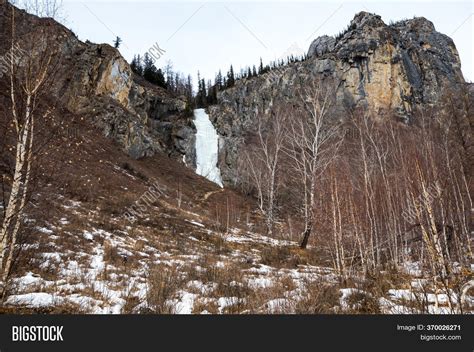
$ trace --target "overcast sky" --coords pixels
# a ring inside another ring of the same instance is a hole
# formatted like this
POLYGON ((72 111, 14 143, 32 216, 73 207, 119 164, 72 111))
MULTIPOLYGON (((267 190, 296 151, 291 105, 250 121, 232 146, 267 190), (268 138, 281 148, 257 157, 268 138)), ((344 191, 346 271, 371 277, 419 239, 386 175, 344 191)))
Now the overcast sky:
POLYGON ((80 1, 64 0, 65 24, 77 34, 80 39, 100 43, 112 43, 116 35, 123 39, 120 51, 128 61, 136 54, 145 52, 156 43, 166 51, 156 65, 162 68, 169 59, 176 70, 196 76, 198 69, 205 78, 213 78, 219 68, 225 72, 232 63, 236 71, 247 65, 258 64, 261 56, 265 62, 294 53, 306 52, 313 38, 325 34, 334 35, 345 28, 358 11, 366 11, 378 13, 386 23, 415 16, 424 16, 433 22, 437 30, 452 37, 460 54, 463 72, 466 80, 474 81, 473 46, 473 2, 423 1, 406 2, 398 1, 305 1, 298 2, 280 1, 236 1, 232 2, 198 1, 176 1, 172 2, 158 1, 80 1))

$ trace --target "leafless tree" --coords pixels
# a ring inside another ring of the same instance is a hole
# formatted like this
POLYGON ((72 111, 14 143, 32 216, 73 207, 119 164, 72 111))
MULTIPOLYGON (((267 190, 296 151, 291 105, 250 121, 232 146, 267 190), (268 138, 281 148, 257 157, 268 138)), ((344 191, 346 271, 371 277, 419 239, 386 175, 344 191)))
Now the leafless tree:
MULTIPOLYGON (((52 112, 48 110, 40 114, 37 109, 42 91, 52 76, 54 52, 48 44, 48 40, 43 33, 43 38, 31 38, 32 47, 25 51, 25 55, 20 58, 11 57, 8 70, 10 94, 10 121, 13 126, 14 154, 14 166, 11 184, 6 187, 9 191, 8 198, 4 196, 4 216, 0 231, 0 252, 1 282, 4 289, 11 268, 20 228, 24 218, 24 211, 32 175, 32 165, 35 158, 34 151, 36 118, 45 119, 52 112)), ((11 47, 18 45, 15 33, 15 7, 11 9, 11 47)))
POLYGON ((302 190, 301 206, 303 214, 305 228, 302 237, 301 248, 306 248, 310 236, 315 226, 314 209, 316 205, 316 190, 319 178, 334 158, 342 141, 341 126, 337 118, 330 113, 335 97, 335 92, 332 83, 317 81, 302 86, 298 93, 303 107, 297 111, 289 122, 288 143, 285 148, 285 154, 290 158, 292 167, 302 190))
POLYGON ((29 13, 33 14, 40 17, 49 17, 54 19, 59 20, 63 19, 63 15, 62 11, 63 9, 63 5, 62 0, 10 0, 10 3, 20 8, 24 9, 29 13))
POLYGON ((283 107, 274 109, 271 113, 258 116, 256 132, 253 138, 255 143, 252 143, 250 147, 244 150, 242 163, 242 168, 241 172, 247 176, 247 180, 255 190, 258 201, 258 207, 265 217, 266 222, 267 234, 272 236, 276 217, 276 205, 279 189, 279 181, 280 173, 282 168, 281 161, 283 154, 283 149, 287 133, 287 122, 289 118, 289 110, 283 107))

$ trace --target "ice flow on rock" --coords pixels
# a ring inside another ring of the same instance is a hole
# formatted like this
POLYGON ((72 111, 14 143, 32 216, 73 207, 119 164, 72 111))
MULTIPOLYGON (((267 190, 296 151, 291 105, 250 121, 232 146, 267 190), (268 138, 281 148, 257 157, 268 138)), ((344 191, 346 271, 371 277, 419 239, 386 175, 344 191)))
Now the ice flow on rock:
POLYGON ((194 112, 194 123, 197 128, 195 150, 196 148, 196 173, 206 178, 222 187, 222 181, 220 171, 217 165, 218 159, 218 135, 207 114, 204 109, 196 109, 194 112))

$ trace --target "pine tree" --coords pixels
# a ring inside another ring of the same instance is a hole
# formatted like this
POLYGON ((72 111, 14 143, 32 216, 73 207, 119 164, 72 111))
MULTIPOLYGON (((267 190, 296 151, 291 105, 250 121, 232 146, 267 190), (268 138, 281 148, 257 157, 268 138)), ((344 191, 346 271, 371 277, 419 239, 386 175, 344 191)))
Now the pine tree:
POLYGON ((230 69, 227 75, 227 88, 234 86, 235 82, 235 77, 233 67, 231 64, 230 69))
POLYGON ((174 81, 173 76, 174 78, 173 66, 171 62, 171 61, 168 60, 164 69, 164 72, 166 80, 167 88, 170 92, 174 93, 176 92, 176 88, 174 84, 174 81))
POLYGON ((140 55, 137 55, 136 57, 135 55, 130 65, 131 68, 133 72, 141 76, 143 75, 143 69, 140 55))
POLYGON ((203 107, 206 105, 207 99, 206 87, 205 80, 202 78, 201 77, 199 71, 198 72, 198 91, 196 97, 196 103, 198 107, 203 107))
POLYGON ((202 88, 202 83, 200 75, 200 73, 198 70, 197 76, 198 86, 198 90, 196 96, 198 104, 199 106, 200 104, 200 103, 199 99, 201 98, 202 88))
POLYGON ((202 106, 205 107, 207 102, 207 95, 206 84, 204 79, 201 79, 201 87, 202 89, 201 94, 201 98, 202 106))
POLYGON ((217 104, 217 86, 214 85, 212 88, 211 93, 211 98, 212 96, 211 103, 212 104, 217 104))
POLYGON ((156 69, 153 59, 147 54, 149 53, 145 53, 143 60, 143 75, 146 80, 152 83, 156 69))
POLYGON ((183 92, 183 88, 181 82, 179 73, 177 72, 174 77, 174 84, 175 86, 176 94, 182 94, 183 92))
POLYGON ((215 84, 216 88, 216 89, 221 90, 223 85, 222 80, 222 75, 220 69, 215 78, 214 86, 215 84))
POLYGON ((163 73, 161 69, 157 69, 154 64, 154 61, 147 52, 144 56, 143 63, 143 77, 149 82, 156 85, 160 86, 164 88, 167 88, 165 79, 163 73))
POLYGON ((257 76, 257 72, 256 67, 257 66, 253 65, 252 72, 252 76, 256 77, 257 76))
POLYGON ((187 76, 186 87, 186 94, 185 94, 187 98, 188 102, 192 102, 193 94, 192 84, 192 80, 191 75, 189 75, 187 76))
POLYGON ((122 43, 122 39, 121 38, 117 36, 115 40, 114 41, 114 46, 117 50, 119 48, 121 43, 122 43))
POLYGON ((264 69, 263 65, 262 58, 260 58, 260 63, 259 67, 258 74, 262 74, 264 73, 264 69))
POLYGON ((157 72, 156 75, 156 79, 157 85, 162 87, 166 89, 167 87, 166 81, 162 69, 161 71, 161 67, 157 72))
POLYGON ((206 105, 210 105, 214 103, 214 96, 213 91, 214 87, 212 84, 211 80, 208 80, 207 83, 207 89, 206 96, 207 94, 206 101, 206 105))

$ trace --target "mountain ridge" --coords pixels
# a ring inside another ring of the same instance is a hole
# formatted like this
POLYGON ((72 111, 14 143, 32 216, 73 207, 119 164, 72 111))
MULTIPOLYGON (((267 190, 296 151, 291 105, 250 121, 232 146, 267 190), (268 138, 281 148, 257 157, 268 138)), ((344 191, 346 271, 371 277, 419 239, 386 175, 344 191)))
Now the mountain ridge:
POLYGON ((223 172, 224 183, 237 184, 236 167, 239 146, 243 144, 247 131, 253 131, 258 114, 266 113, 276 105, 299 104, 299 97, 295 94, 297 87, 307 85, 316 80, 321 80, 335 86, 336 101, 334 114, 338 116, 349 115, 351 111, 361 108, 369 112, 376 118, 394 115, 401 121, 409 124, 415 109, 419 107, 431 107, 441 100, 442 96, 446 91, 459 89, 465 83, 460 67, 460 59, 453 41, 446 35, 436 32, 434 25, 425 18, 416 18, 385 25, 380 16, 364 12, 355 15, 347 30, 337 38, 326 36, 318 37, 311 43, 306 60, 286 65, 259 76, 237 81, 234 87, 226 89, 218 94, 218 103, 208 108, 211 118, 221 138, 219 166, 223 172))

